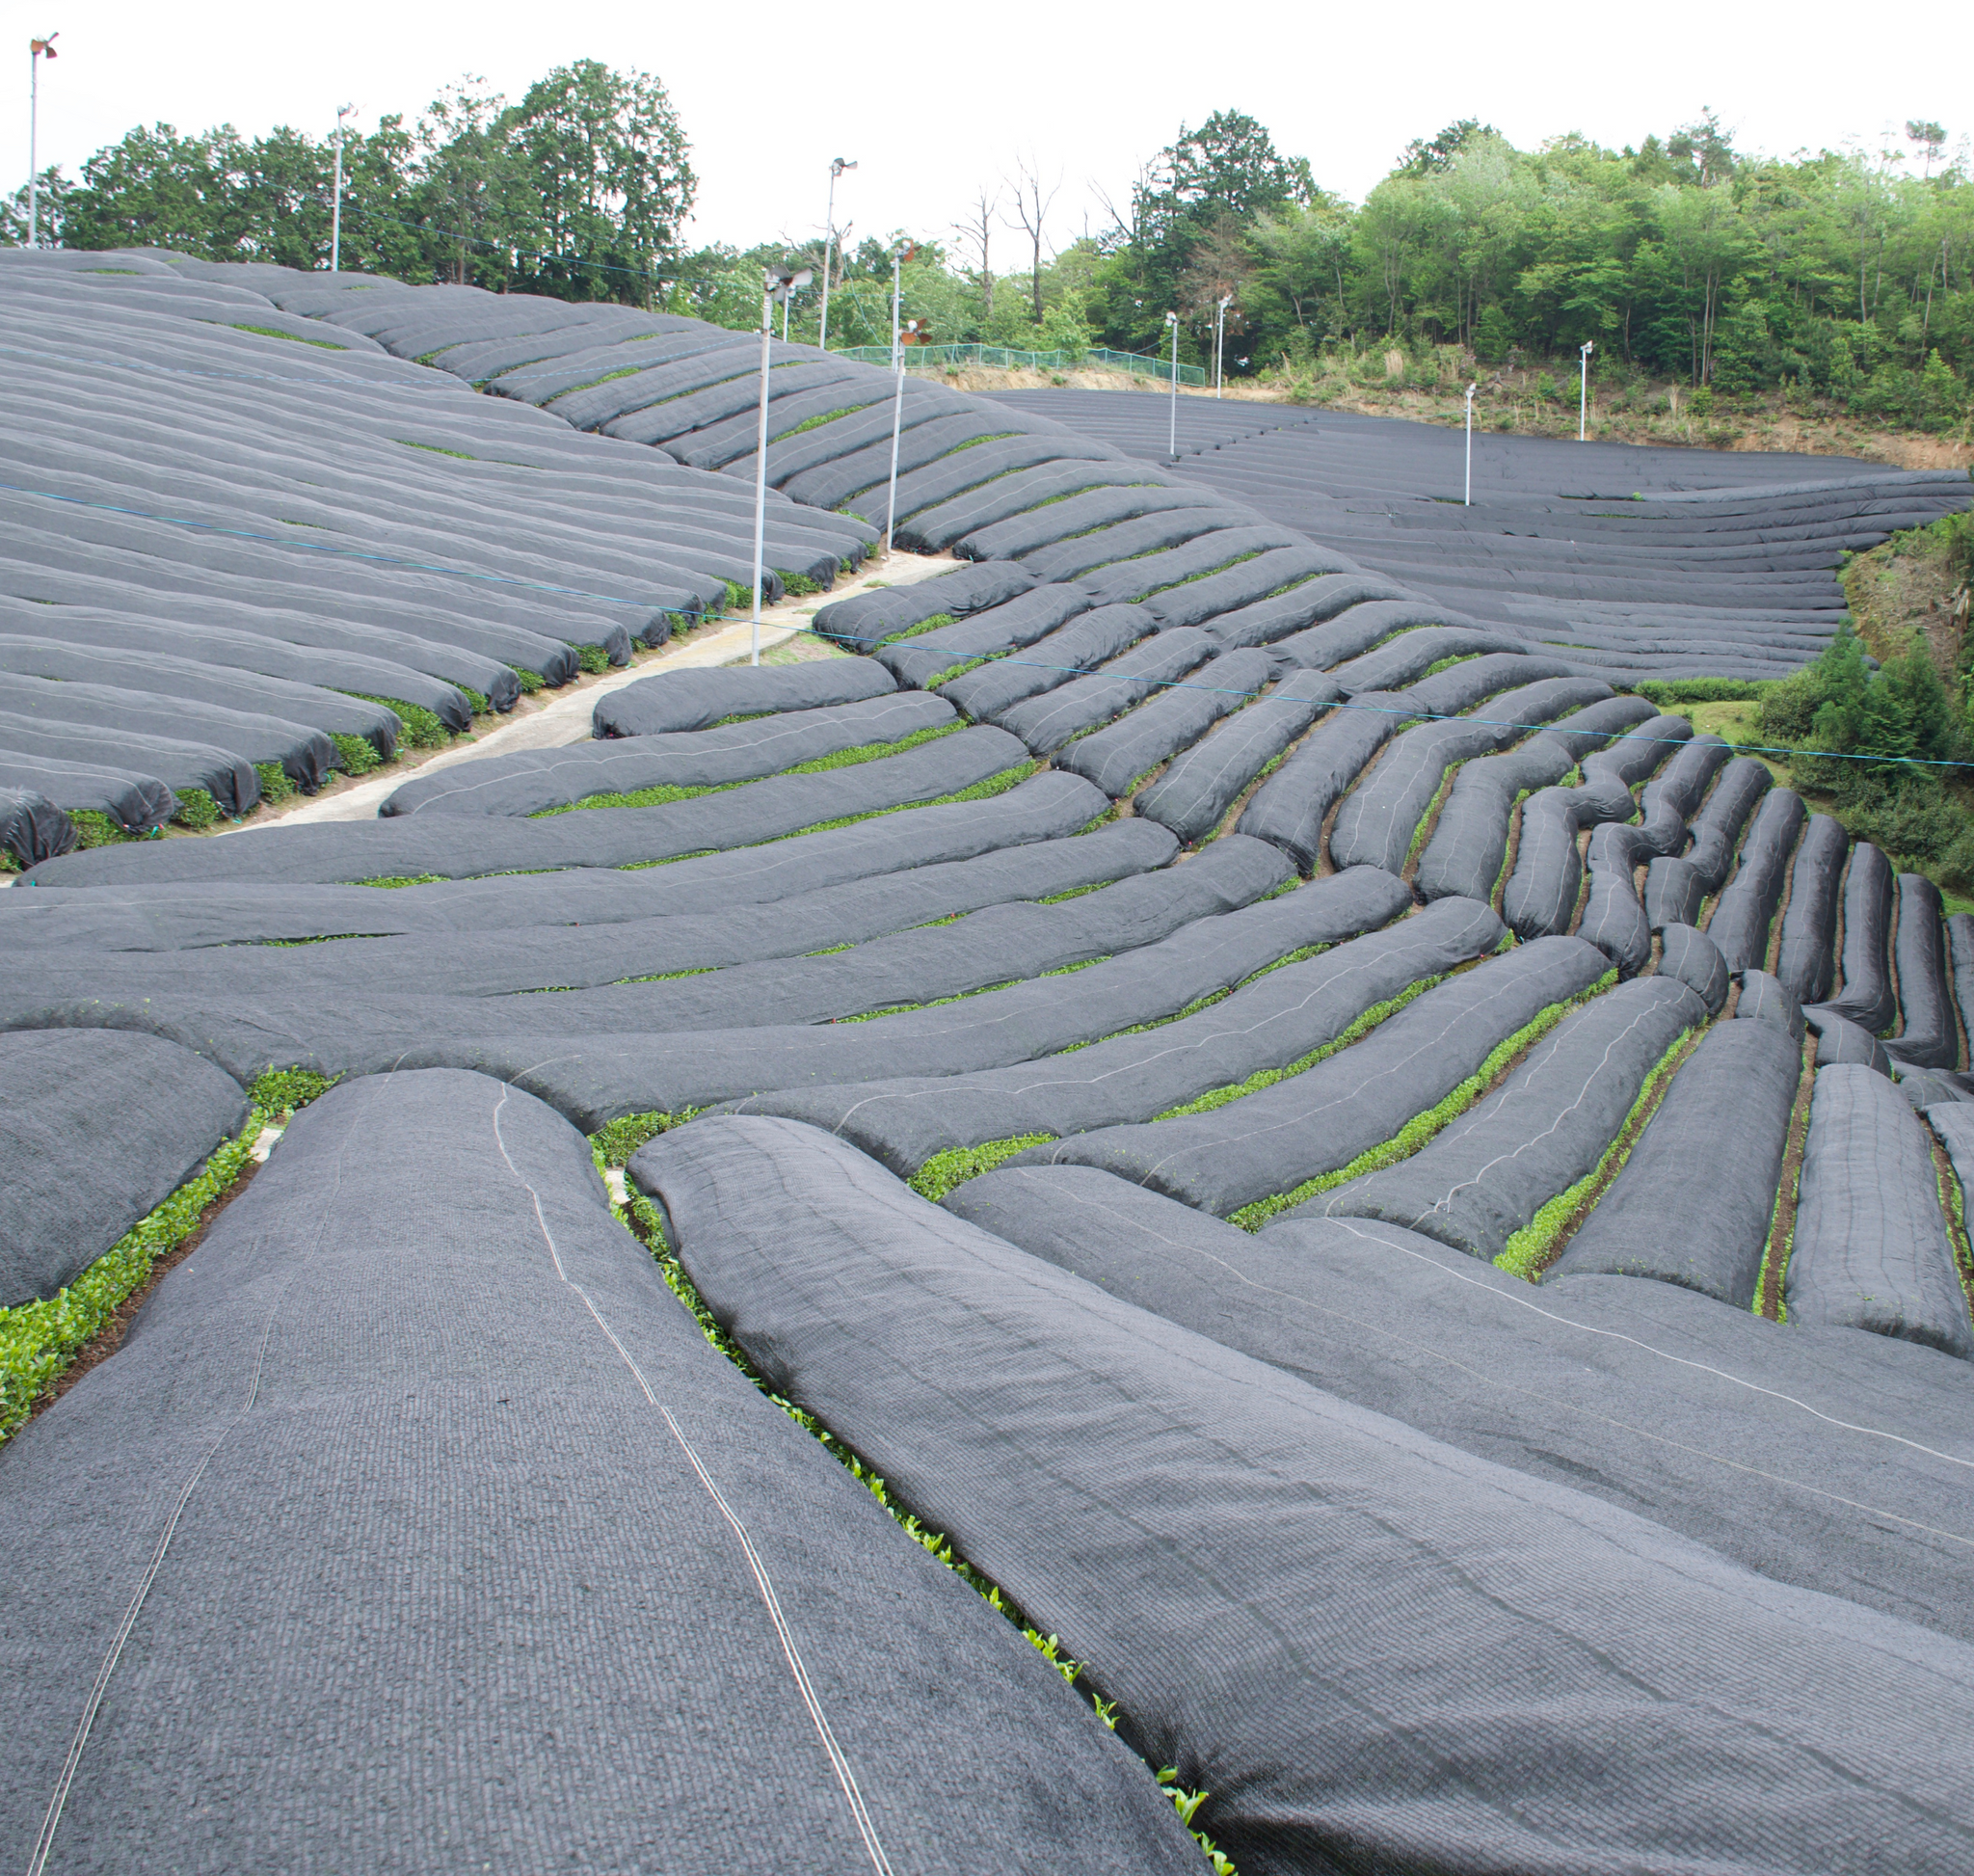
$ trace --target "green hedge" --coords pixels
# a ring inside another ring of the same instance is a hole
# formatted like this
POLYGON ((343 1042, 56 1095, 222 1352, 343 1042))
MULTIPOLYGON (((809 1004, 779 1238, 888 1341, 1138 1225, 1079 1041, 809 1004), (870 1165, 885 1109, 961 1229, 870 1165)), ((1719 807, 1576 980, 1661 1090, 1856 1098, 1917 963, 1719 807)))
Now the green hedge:
POLYGON ((1632 686, 1634 693, 1663 708, 1669 705, 1721 702, 1759 701, 1776 681, 1746 681, 1702 677, 1691 679, 1642 682, 1632 686))

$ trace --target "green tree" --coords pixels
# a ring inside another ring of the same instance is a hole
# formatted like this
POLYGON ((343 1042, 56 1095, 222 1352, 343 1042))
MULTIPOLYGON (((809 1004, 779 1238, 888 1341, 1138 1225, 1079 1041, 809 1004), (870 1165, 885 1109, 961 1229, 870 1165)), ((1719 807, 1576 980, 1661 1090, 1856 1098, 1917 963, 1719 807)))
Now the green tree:
POLYGON ((650 300, 661 268, 676 253, 678 231, 696 197, 697 178, 689 164, 687 141, 662 84, 649 73, 617 73, 593 59, 552 70, 496 121, 497 134, 531 180, 532 196, 511 235, 527 237, 528 254, 516 253, 516 283, 569 299, 650 300))

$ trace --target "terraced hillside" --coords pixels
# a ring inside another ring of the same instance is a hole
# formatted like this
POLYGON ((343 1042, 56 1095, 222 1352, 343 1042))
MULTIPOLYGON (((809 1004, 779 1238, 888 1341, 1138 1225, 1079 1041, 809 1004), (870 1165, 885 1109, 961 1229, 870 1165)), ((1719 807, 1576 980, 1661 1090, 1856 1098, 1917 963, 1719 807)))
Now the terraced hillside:
POLYGON ((1000 392, 994 400, 1025 412, 1042 412, 1142 459, 1163 461, 1207 487, 1349 552, 1365 566, 1462 613, 1517 633, 1618 682, 1705 674, 1761 679, 1786 675, 1823 649, 1847 604, 1834 572, 1840 556, 1967 506, 1968 479, 1961 470, 1901 471, 1824 457, 1631 446, 1475 434, 1470 507, 1463 435, 1434 426, 1346 413, 1182 401, 1177 459, 1169 459, 1172 420, 1163 397, 1070 392, 1000 392))
POLYGON ((22 878, 0 898, 1 1528, 8 1540, 0 1843, 24 1867, 959 1870, 1963 1871, 1974 1844, 1959 1745, 1974 1716, 1974 1335, 1962 1179, 1974 1174, 1974 924, 1721 742, 1620 688, 1638 677, 1793 669, 1827 636, 1835 550, 1966 504, 1965 486, 1727 459, 1742 483, 1679 491, 1688 458, 1516 455, 1514 500, 1447 507, 1425 439, 1188 404, 1189 447, 1166 460, 1156 403, 998 403, 906 380, 892 515, 893 379, 798 346, 774 349, 766 468, 773 592, 831 588, 882 533, 968 565, 816 603, 819 657, 774 668, 665 666, 600 698, 588 738, 410 771, 372 818, 144 839, 448 736, 712 615, 751 578, 758 341, 662 314, 127 254, 8 260, 0 777, 22 878), (1646 500, 1613 511, 1617 459, 1646 500))

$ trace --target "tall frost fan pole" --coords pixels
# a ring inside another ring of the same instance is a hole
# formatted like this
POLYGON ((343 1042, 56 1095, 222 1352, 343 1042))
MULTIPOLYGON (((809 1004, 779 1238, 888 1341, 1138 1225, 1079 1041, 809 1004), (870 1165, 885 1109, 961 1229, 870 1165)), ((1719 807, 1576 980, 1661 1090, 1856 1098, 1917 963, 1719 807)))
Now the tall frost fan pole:
POLYGON ((818 349, 826 350, 830 278, 834 238, 833 201, 835 184, 841 174, 858 166, 856 162, 837 157, 831 162, 828 200, 826 211, 826 241, 819 321, 818 349))
POLYGON ((60 33, 51 33, 44 39, 31 40, 31 90, 29 205, 30 210, 29 248, 39 248, 38 201, 38 89, 39 64, 43 57, 51 61, 57 56, 53 42, 60 33))
POLYGON ((892 437, 890 473, 883 549, 883 557, 889 558, 892 547, 898 465, 904 370, 900 339, 901 276, 902 261, 916 252, 914 244, 904 244, 894 249, 894 287, 892 310, 892 362, 894 375, 894 423, 892 437))
POLYGON ((757 460, 752 606, 751 664, 760 665, 760 616, 764 570, 764 531, 770 355, 774 305, 779 301, 785 305, 791 290, 809 283, 813 276, 809 270, 793 273, 787 268, 763 269, 759 419, 757 460))
POLYGON ((1473 418, 1473 399, 1479 385, 1470 382, 1465 394, 1465 474, 1463 505, 1471 506, 1473 418))
POLYGON ((1171 331, 1172 348, 1171 361, 1169 458, 1176 461, 1176 429, 1177 408, 1179 321, 1176 312, 1168 311, 1165 316, 1165 322, 1171 331))
POLYGON ((1224 344, 1224 320, 1227 309, 1231 304, 1233 296, 1229 294, 1217 301, 1215 334, 1215 371, 1214 376, 1216 400, 1222 396, 1224 344))
POLYGON ((1594 346, 1594 341, 1587 341, 1580 347, 1581 366, 1580 389, 1580 423, 1579 442, 1587 441, 1587 362, 1594 346))
POLYGON ((346 135, 345 121, 354 112, 354 105, 338 107, 337 116, 333 207, 332 274, 339 273, 340 208, 343 163, 343 147, 346 135))

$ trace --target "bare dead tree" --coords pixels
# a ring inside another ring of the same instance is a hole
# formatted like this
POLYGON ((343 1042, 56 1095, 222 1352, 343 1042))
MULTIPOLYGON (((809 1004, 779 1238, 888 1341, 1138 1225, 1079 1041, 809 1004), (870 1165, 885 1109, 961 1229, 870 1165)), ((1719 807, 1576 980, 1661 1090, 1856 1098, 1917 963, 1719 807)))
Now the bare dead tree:
POLYGON ((991 268, 991 236, 1000 203, 998 190, 991 196, 983 185, 964 219, 954 224, 955 232, 963 243, 970 243, 977 248, 979 258, 979 279, 983 301, 983 320, 992 320, 993 310, 994 278, 991 268))
POLYGON ((1044 228, 1047 215, 1062 185, 1060 173, 1053 183, 1045 184, 1038 164, 1032 155, 1017 158, 1016 177, 1007 184, 1014 198, 1015 220, 1009 225, 1019 227, 1028 237, 1031 247, 1032 308, 1035 324, 1039 325, 1043 318, 1041 277, 1043 264, 1044 228))
POLYGON ((1134 240, 1136 233, 1136 202, 1149 190, 1155 167, 1151 162, 1140 163, 1128 197, 1129 207, 1121 210, 1108 191, 1094 178, 1088 179, 1086 185, 1100 207, 1108 218, 1115 236, 1126 241, 1134 240))

